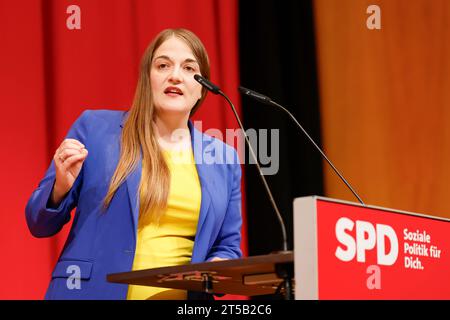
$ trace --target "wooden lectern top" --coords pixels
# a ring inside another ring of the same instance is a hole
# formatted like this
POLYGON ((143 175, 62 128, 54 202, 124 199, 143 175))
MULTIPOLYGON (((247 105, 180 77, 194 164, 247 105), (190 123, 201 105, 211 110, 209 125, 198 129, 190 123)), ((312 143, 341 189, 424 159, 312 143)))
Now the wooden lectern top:
POLYGON ((205 277, 209 277, 210 283, 212 282, 212 293, 230 294, 250 296, 270 294, 274 294, 283 279, 278 278, 276 271, 276 266, 289 266, 293 267, 293 252, 279 253, 228 260, 190 264, 185 265, 142 270, 127 272, 110 274, 106 277, 109 282, 138 285, 160 287, 202 292, 205 292, 204 283, 205 277))

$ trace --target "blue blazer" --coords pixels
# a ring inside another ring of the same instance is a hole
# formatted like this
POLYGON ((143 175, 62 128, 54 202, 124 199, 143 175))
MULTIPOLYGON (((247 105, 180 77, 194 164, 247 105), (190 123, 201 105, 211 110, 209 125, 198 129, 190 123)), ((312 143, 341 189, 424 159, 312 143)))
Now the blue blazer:
MULTIPOLYGON (((62 252, 54 269, 45 299, 126 299, 128 285, 107 282, 106 276, 111 273, 124 272, 132 270, 135 251, 139 208, 138 191, 142 168, 141 159, 136 168, 118 189, 106 211, 102 211, 102 203, 119 160, 121 131, 127 113, 122 111, 96 110, 87 110, 75 121, 66 137, 76 139, 85 145, 89 153, 73 186, 58 208, 50 208, 48 204, 55 179, 55 167, 53 161, 37 188, 32 194, 26 206, 26 220, 31 233, 36 237, 49 237, 59 232, 70 219, 70 211, 76 207, 73 224, 62 252), (76 286, 73 277, 78 275, 81 279, 76 286)), ((235 149, 219 140, 206 135, 195 129, 189 120, 194 156, 201 186, 201 207, 191 262, 195 263, 207 261, 215 257, 230 258, 239 258, 241 254, 240 246, 241 210, 241 169, 235 149)))

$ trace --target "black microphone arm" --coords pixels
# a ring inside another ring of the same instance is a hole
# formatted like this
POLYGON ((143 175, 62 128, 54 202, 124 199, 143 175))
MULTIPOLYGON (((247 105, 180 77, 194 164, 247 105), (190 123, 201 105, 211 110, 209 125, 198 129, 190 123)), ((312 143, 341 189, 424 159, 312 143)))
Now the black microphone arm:
POLYGON ((243 94, 263 103, 266 104, 277 107, 286 112, 302 131, 319 152, 322 156, 332 168, 334 171, 340 178, 349 189, 362 205, 366 205, 359 196, 350 185, 339 171, 328 158, 325 154, 321 149, 310 136, 307 132, 300 124, 294 116, 285 108, 279 104, 273 101, 268 97, 252 90, 240 86, 239 91, 243 94))
POLYGON ((234 114, 243 133, 246 142, 252 157, 257 167, 259 174, 270 200, 272 206, 275 211, 281 227, 283 242, 283 251, 288 251, 287 236, 285 224, 270 189, 259 164, 258 160, 248 138, 241 121, 233 104, 229 98, 221 91, 219 87, 215 85, 205 78, 197 74, 194 76, 195 80, 199 82, 202 86, 206 88, 214 94, 218 94, 224 97, 227 101, 231 107, 234 114))

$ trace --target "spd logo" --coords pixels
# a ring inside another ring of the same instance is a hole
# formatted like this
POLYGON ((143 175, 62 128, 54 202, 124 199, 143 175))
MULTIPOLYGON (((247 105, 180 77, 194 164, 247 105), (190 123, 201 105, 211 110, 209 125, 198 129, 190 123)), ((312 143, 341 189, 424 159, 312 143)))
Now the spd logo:
POLYGON ((394 230, 391 226, 383 224, 378 224, 374 225, 370 222, 358 220, 354 223, 350 218, 342 217, 337 222, 335 228, 335 235, 340 244, 336 249, 335 254, 338 259, 345 262, 351 261, 356 257, 357 262, 366 263, 366 252, 376 249, 377 264, 389 266, 394 264, 398 257, 398 239, 394 230), (390 246, 387 248, 387 241, 389 241, 390 246), (388 248, 389 252, 385 252, 388 248))

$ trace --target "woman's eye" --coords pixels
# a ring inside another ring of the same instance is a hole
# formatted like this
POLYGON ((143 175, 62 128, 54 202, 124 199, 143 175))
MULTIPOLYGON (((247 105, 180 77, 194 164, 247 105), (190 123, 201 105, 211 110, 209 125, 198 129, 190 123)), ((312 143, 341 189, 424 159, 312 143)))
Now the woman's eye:
POLYGON ((196 71, 194 67, 190 66, 186 66, 185 69, 188 71, 192 72, 196 71))
POLYGON ((164 63, 158 65, 158 69, 164 69, 168 67, 168 65, 164 63))

